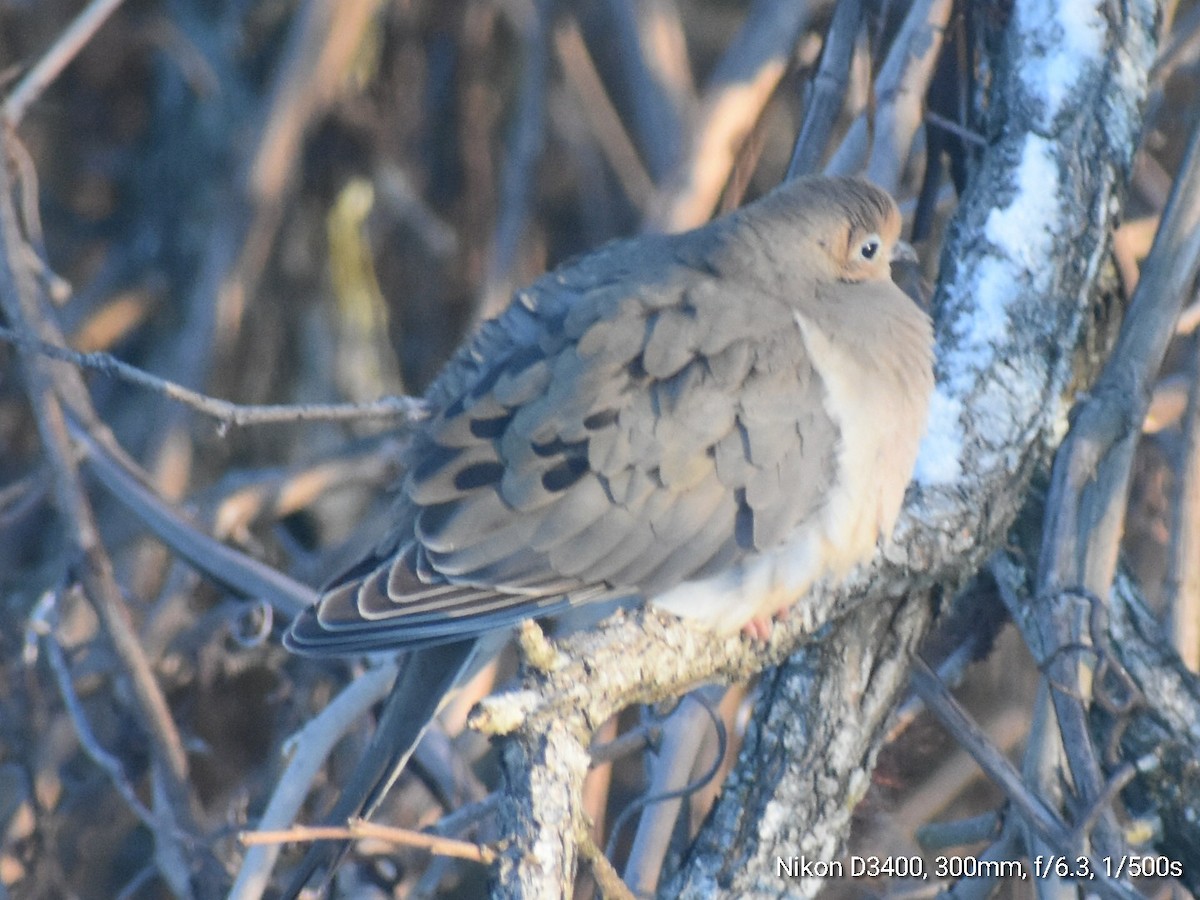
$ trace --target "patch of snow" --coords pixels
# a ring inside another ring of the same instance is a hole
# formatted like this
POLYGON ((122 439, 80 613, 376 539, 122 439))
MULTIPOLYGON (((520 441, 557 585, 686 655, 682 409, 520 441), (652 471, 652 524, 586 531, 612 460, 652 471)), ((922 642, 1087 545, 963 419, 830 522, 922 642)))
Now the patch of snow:
POLYGON ((1022 64, 1021 77, 1027 91, 1032 97, 1041 97, 1044 103, 1042 122, 1047 126, 1070 104, 1075 101, 1075 87, 1084 73, 1098 63, 1105 49, 1107 25, 1099 0, 1025 0, 1017 5, 1013 13, 1026 23, 1025 33, 1038 33, 1026 50, 1022 64))
POLYGON ((923 486, 948 485, 955 483, 962 475, 963 435, 961 423, 962 409, 960 397, 946 393, 943 385, 938 384, 931 398, 926 432, 923 438, 916 465, 914 479, 923 486))
POLYGON ((1060 218, 1059 173, 1052 142, 1031 133, 1025 140, 1020 161, 1014 172, 1016 179, 1014 201, 1008 208, 991 210, 984 227, 984 236, 992 243, 1004 249, 1007 255, 1036 277, 1042 267, 1042 263, 1052 251, 1052 236, 1046 224, 1060 218))

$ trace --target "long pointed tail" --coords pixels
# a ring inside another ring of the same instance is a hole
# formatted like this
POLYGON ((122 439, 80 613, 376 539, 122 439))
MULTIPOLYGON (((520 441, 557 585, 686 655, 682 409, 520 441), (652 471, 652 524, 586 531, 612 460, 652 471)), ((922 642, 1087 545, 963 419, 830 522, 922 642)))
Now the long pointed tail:
MULTIPOLYGON (((476 654, 477 643, 474 639, 411 652, 385 704, 378 726, 366 753, 326 821, 329 825, 344 825, 351 817, 371 817, 407 763, 413 751, 441 706, 446 696, 465 674, 476 654)), ((324 870, 327 879, 349 850, 349 841, 320 841, 312 845, 282 896, 286 900, 294 900, 318 870, 324 870)))

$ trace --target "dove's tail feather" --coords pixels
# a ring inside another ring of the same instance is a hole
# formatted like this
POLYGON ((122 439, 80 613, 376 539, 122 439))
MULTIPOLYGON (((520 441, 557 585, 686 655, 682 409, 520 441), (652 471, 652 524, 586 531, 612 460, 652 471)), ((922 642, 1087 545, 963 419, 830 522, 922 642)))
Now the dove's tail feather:
MULTIPOLYGON (((387 700, 368 749, 326 820, 326 825, 343 826, 352 818, 370 818, 408 761, 448 693, 464 675, 475 656, 477 641, 468 640, 410 652, 387 700)), ((294 900, 319 870, 324 870, 323 881, 330 878, 349 850, 349 841, 319 841, 312 844, 282 896, 286 900, 294 900)))

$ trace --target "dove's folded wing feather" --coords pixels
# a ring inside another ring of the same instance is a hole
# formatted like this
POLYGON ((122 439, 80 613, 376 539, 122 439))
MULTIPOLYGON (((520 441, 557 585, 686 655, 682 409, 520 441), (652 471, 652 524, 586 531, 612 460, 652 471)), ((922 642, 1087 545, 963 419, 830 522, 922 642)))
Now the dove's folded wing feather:
POLYGON ((838 433, 824 409, 821 385, 785 297, 750 281, 732 280, 713 266, 721 247, 691 248, 682 259, 678 237, 615 244, 537 282, 463 348, 429 393, 436 412, 415 437, 393 529, 370 559, 328 590, 311 629, 299 623, 290 640, 302 648, 341 652, 430 644, 478 633, 599 596, 654 595, 686 581, 702 578, 782 543, 797 526, 817 513, 822 493, 833 474, 838 433))

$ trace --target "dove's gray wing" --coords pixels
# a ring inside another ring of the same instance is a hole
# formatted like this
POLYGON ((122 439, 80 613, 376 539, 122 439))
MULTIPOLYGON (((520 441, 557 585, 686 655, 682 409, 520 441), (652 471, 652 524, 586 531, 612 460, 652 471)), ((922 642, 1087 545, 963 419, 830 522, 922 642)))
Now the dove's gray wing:
MULTIPOLYGON (((813 178, 794 181, 732 216, 684 236, 616 244, 539 281, 452 360, 428 395, 435 414, 415 436, 390 533, 359 566, 328 587, 319 604, 296 621, 286 640, 295 650, 334 653, 434 646, 411 653, 353 786, 339 802, 336 815, 371 811, 437 709, 443 691, 463 677, 496 627, 591 598, 636 594, 727 629, 797 598, 814 576, 840 573, 869 554, 879 536, 890 533, 911 471, 932 385, 929 320, 887 280, 891 249, 900 232, 900 214, 885 193, 857 180, 813 178)), ((337 848, 313 847, 292 887, 296 892, 337 848)))
POLYGON ((392 531, 363 563, 327 590, 315 614, 299 619, 288 638, 295 650, 339 653, 426 645, 456 640, 589 599, 634 594, 649 598, 685 581, 703 579, 780 544, 816 511, 835 471, 838 433, 785 290, 812 290, 803 283, 782 284, 758 277, 765 266, 742 242, 734 252, 724 245, 726 224, 717 223, 705 232, 618 243, 538 281, 456 355, 428 394, 436 412, 415 435, 392 531))

